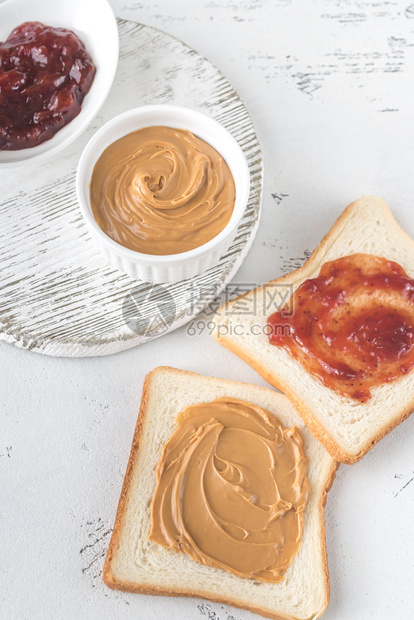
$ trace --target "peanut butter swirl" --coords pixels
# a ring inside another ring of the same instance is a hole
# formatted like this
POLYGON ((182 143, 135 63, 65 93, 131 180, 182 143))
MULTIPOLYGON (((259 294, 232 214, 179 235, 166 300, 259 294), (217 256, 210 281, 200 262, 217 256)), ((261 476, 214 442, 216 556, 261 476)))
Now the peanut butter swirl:
POLYGON ((164 448, 156 470, 157 486, 152 504, 152 527, 149 538, 159 544, 184 553, 203 564, 223 569, 240 576, 267 582, 280 582, 299 547, 303 525, 303 512, 311 489, 306 474, 308 461, 304 454, 302 440, 297 428, 285 429, 271 413, 249 403, 230 398, 220 399, 190 407, 178 415, 176 430, 164 448))
POLYGON ((188 131, 161 126, 153 126, 134 131, 111 144, 101 155, 94 167, 90 187, 91 206, 94 217, 101 229, 111 238, 126 247, 146 254, 167 255, 185 252, 198 247, 213 239, 229 222, 235 203, 235 184, 228 165, 214 148, 188 131))

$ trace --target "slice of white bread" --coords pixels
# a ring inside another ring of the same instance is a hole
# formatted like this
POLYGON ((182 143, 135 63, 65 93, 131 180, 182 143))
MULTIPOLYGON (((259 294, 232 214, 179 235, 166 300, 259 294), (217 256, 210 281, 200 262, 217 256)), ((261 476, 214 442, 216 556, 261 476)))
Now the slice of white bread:
POLYGON ((104 567, 103 579, 110 588, 150 594, 197 596, 247 609, 271 618, 307 620, 320 618, 327 606, 329 598, 329 581, 325 545, 324 522, 324 505, 337 468, 337 463, 311 434, 290 402, 285 396, 272 390, 251 385, 203 376, 166 367, 159 367, 147 376, 144 383, 141 406, 113 532, 104 567), (239 577, 223 570, 203 565, 182 554, 148 540, 151 523, 151 504, 156 485, 155 469, 163 446, 174 432, 176 415, 189 406, 219 398, 225 396, 245 400, 274 413, 285 427, 298 426, 303 440, 305 453, 309 460, 308 475, 311 491, 304 513, 304 525, 299 549, 281 583, 265 583, 239 577))
POLYGON ((364 403, 341 395, 326 386, 316 377, 308 373, 300 362, 295 359, 282 347, 271 345, 265 332, 267 318, 285 303, 304 280, 315 277, 319 274, 321 266, 328 261, 356 253, 372 254, 397 262, 405 270, 409 277, 414 278, 414 242, 398 225, 384 201, 377 197, 367 195, 348 206, 303 266, 287 275, 272 281, 266 285, 232 300, 219 309, 214 319, 215 327, 213 335, 218 342, 229 349, 249 364, 271 384, 286 393, 312 432, 338 461, 351 464, 358 460, 392 429, 410 415, 414 408, 414 370, 394 381, 377 386, 372 389, 372 397, 364 403))

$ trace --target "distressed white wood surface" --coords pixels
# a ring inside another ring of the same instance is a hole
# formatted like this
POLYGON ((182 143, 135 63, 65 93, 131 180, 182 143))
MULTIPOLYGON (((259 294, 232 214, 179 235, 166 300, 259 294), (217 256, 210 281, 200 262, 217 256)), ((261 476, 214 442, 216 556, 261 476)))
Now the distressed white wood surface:
MULTIPOLYGON (((346 204, 364 193, 378 193, 388 202, 401 225, 414 237, 413 195, 414 75, 414 9, 411 0, 305 0, 112 0, 118 16, 160 28, 180 38, 219 67, 237 89, 253 119, 263 152, 265 175, 262 218, 254 244, 232 283, 251 287, 293 269, 315 247, 346 204)), ((100 575, 129 453, 145 374, 157 365, 167 364, 221 377, 266 385, 250 367, 212 341, 202 322, 196 336, 190 336, 188 326, 118 355, 97 358, 65 359, 37 355, 0 341, 0 479, 2 552, 0 556, 0 616, 16 620, 74 620, 253 620, 257 615, 199 600, 142 596, 111 591, 103 585, 100 575)), ((414 519, 414 416, 410 417, 353 467, 342 466, 328 497, 326 509, 327 545, 331 584, 331 602, 323 620, 412 620, 414 605, 413 523, 414 519)), ((211 319, 210 309, 203 316, 211 319)))
POLYGON ((124 20, 119 22, 120 46, 119 66, 111 92, 99 115, 81 138, 61 156, 42 165, 32 164, 23 169, 0 171, 2 194, 0 204, 0 339, 37 352, 62 356, 88 356, 115 353, 150 340, 188 322, 218 295, 237 270, 250 246, 257 228, 261 201, 262 169, 260 149, 248 112, 231 85, 212 64, 180 41, 159 30, 124 20), (228 128, 246 153, 251 179, 251 190, 248 204, 232 245, 216 266, 199 276, 174 284, 154 285, 137 281, 108 264, 97 250, 79 210, 75 189, 76 167, 83 148, 87 141, 102 124, 127 109, 150 103, 175 103, 202 110, 228 128))

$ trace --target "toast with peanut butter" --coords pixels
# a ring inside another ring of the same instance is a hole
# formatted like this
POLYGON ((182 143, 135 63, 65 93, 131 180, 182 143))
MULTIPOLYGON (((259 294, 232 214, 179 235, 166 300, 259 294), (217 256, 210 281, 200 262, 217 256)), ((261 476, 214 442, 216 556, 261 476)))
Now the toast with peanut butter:
POLYGON ((200 597, 246 609, 270 618, 290 620, 318 619, 324 612, 329 602, 329 580, 325 544, 324 505, 337 468, 337 463, 311 433, 286 396, 269 389, 210 377, 160 366, 145 378, 140 410, 114 528, 103 571, 103 580, 111 588, 147 594, 200 597))
POLYGON ((414 242, 398 225, 384 201, 377 197, 368 196, 358 200, 348 206, 302 268, 227 302, 216 314, 214 336, 217 341, 247 362, 271 384, 287 395, 311 431, 338 461, 351 464, 357 461, 392 429, 410 415, 414 408, 414 242))

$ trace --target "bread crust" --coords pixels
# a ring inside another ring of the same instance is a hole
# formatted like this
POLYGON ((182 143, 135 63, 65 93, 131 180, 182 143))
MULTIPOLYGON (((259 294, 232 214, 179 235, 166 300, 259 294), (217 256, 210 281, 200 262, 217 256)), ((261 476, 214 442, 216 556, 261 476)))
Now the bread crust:
MULTIPOLYGON (((325 447, 330 454, 338 461, 349 465, 357 462, 378 442, 413 413, 414 409, 414 397, 406 407, 393 419, 384 425, 372 439, 368 440, 357 453, 345 452, 316 418, 306 405, 288 385, 249 355, 230 338, 222 335, 215 329, 212 335, 215 340, 234 353, 258 372, 267 382, 287 395, 312 433, 325 447)), ((279 278, 273 280, 254 290, 259 291, 270 285, 296 282, 305 280, 317 265, 322 266, 327 251, 340 235, 348 222, 361 207, 360 202, 365 199, 359 199, 348 205, 308 259, 301 267, 279 278)), ((398 229, 400 234, 412 245, 414 254, 414 242, 404 230, 399 226, 386 203, 375 196, 375 201, 381 201, 381 205, 392 222, 398 229)), ((250 295, 252 291, 248 291, 226 303, 218 310, 217 314, 223 312, 231 304, 242 298, 250 295)))
POLYGON ((357 462, 383 438, 412 414, 414 409, 414 400, 403 410, 401 414, 382 427, 375 437, 367 441, 363 448, 355 454, 346 452, 340 447, 317 419, 312 414, 306 406, 297 396, 293 390, 287 384, 283 382, 275 375, 271 373, 263 366, 258 363, 241 348, 224 336, 215 338, 219 343, 239 357, 249 365, 269 383, 282 392, 289 398, 300 415, 312 433, 325 447, 332 457, 341 463, 351 465, 357 462))
POLYGON ((155 370, 146 375, 143 386, 140 408, 134 432, 132 445, 119 501, 113 530, 109 547, 107 552, 103 569, 103 580, 111 589, 123 589, 117 587, 116 582, 113 578, 111 570, 111 566, 116 549, 118 548, 124 522, 126 505, 128 500, 128 492, 130 487, 132 475, 137 458, 136 460, 139 449, 140 441, 145 420, 151 379, 155 370))
MULTIPOLYGON (((161 586, 138 584, 117 579, 112 570, 112 566, 119 544, 125 522, 127 501, 134 469, 137 465, 140 446, 146 415, 152 379, 160 372, 164 372, 197 377, 201 377, 196 372, 181 370, 166 366, 160 366, 151 371, 145 378, 143 386, 141 404, 133 439, 131 451, 122 488, 113 530, 103 569, 103 581, 108 587, 122 591, 153 595, 176 596, 197 597, 239 608, 246 609, 259 615, 276 620, 302 620, 296 616, 280 614, 271 614, 268 610, 241 605, 237 599, 212 597, 202 590, 169 589, 161 586)), ((323 566, 323 575, 325 590, 325 598, 324 603, 317 617, 321 617, 329 603, 330 588, 325 535, 325 525, 324 510, 327 498, 327 494, 333 483, 339 463, 333 460, 317 503, 318 516, 321 528, 321 546, 323 566)), ((250 384, 219 379, 219 381, 239 385, 248 385, 250 384)), ((269 392, 268 388, 253 386, 257 390, 269 392)))

